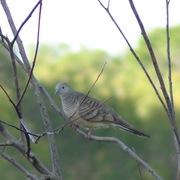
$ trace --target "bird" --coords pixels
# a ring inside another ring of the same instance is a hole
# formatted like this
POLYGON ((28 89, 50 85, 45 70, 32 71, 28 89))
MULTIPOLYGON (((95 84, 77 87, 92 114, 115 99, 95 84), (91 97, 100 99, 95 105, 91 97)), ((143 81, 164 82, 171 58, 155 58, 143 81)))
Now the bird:
POLYGON ((150 136, 141 131, 136 129, 122 118, 116 111, 104 103, 86 94, 77 91, 72 88, 65 82, 61 82, 56 85, 55 90, 55 94, 57 94, 60 96, 61 100, 62 107, 64 112, 67 117, 69 122, 76 126, 81 127, 88 130, 88 132, 87 137, 90 138, 92 132, 97 129, 102 128, 115 127, 139 136, 143 137, 147 137, 149 138, 150 136))

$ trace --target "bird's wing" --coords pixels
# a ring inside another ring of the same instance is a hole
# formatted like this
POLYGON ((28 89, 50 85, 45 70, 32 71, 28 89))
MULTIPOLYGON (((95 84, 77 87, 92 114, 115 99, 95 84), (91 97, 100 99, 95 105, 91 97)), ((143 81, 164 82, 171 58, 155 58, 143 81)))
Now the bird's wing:
POLYGON ((123 118, 118 115, 113 109, 107 106, 103 103, 91 97, 87 96, 86 96, 83 94, 80 96, 84 95, 80 104, 79 109, 79 115, 82 119, 93 122, 103 122, 109 124, 117 124, 120 126, 124 127, 124 129, 131 127, 131 125, 130 124, 123 120, 123 118))
POLYGON ((103 103, 95 99, 88 96, 84 96, 84 97, 80 104, 78 111, 79 115, 81 118, 82 119, 89 122, 94 122, 106 124, 112 126, 117 127, 123 130, 128 131, 135 134, 140 136, 144 136, 149 137, 149 135, 147 135, 141 131, 140 131, 136 129, 131 125, 127 122, 120 116, 111 108, 107 106, 103 103))
POLYGON ((112 123, 114 121, 114 117, 112 116, 110 110, 112 110, 103 103, 91 97, 84 95, 82 99, 81 100, 79 108, 79 115, 82 119, 93 122, 99 122, 106 121, 108 124, 108 121, 112 123))

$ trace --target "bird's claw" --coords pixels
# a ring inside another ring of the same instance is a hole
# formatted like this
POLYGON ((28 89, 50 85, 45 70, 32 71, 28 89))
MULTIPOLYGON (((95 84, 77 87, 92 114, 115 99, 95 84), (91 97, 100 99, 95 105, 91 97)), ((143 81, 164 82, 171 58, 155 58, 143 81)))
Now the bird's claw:
POLYGON ((72 124, 70 125, 73 130, 76 130, 79 126, 75 124, 72 124))
POLYGON ((91 140, 91 136, 92 130, 91 130, 89 131, 88 131, 85 137, 87 140, 91 140))

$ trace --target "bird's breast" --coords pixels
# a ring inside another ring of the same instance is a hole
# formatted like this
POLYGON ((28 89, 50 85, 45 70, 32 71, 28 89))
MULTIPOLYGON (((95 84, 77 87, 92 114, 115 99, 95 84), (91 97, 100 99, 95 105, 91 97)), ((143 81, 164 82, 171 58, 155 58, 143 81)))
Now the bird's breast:
POLYGON ((77 117, 78 113, 78 108, 79 108, 78 104, 74 104, 70 106, 69 106, 65 104, 63 106, 63 110, 67 117, 72 119, 79 118, 77 117))

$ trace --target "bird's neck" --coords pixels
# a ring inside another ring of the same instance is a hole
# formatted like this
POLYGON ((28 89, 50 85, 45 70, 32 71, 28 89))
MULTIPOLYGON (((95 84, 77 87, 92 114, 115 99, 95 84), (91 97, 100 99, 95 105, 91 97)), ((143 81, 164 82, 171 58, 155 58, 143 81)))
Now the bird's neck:
POLYGON ((71 107, 69 106, 75 105, 76 102, 77 104, 77 99, 76 101, 78 94, 76 91, 71 90, 65 95, 61 96, 61 101, 62 99, 63 105, 64 107, 62 108, 71 107))

